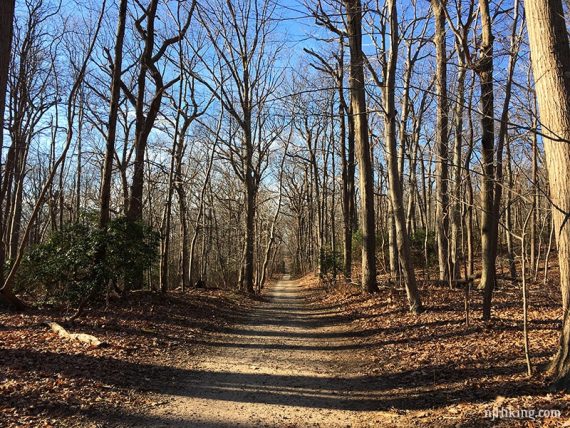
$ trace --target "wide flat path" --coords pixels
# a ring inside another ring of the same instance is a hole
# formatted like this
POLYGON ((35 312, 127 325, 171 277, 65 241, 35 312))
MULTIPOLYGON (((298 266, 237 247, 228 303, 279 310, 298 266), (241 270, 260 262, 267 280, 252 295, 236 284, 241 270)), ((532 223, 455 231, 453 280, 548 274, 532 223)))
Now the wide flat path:
POLYGON ((185 370, 180 378, 172 380, 172 389, 162 395, 165 402, 133 421, 134 425, 201 427, 326 427, 395 426, 397 413, 375 410, 383 407, 375 387, 377 380, 374 376, 358 374, 358 359, 353 360, 361 346, 355 339, 348 326, 337 314, 334 307, 311 305, 306 301, 306 291, 295 281, 283 280, 274 285, 267 294, 267 302, 261 302, 244 323, 220 333, 212 334, 205 339, 200 353, 191 367, 185 370))

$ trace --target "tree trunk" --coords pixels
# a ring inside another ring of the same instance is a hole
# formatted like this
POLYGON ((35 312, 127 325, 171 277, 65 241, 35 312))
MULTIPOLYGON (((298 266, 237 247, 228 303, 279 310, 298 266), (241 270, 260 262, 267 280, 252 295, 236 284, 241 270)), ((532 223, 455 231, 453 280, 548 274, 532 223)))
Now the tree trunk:
MULTIPOLYGON (((498 136, 497 158, 495 175, 494 204, 493 214, 494 222, 493 231, 495 243, 495 248, 498 244, 498 229, 501 212, 501 202, 503 190, 503 150, 506 145, 508 153, 508 172, 511 173, 510 168, 510 143, 508 137, 508 129, 510 101, 512 92, 513 78, 519 51, 520 40, 522 37, 522 26, 521 29, 521 34, 517 36, 517 29, 519 14, 519 1, 515 0, 514 5, 514 15, 511 33, 511 53, 508 66, 507 79, 505 86, 505 93, 498 136)), ((507 243, 509 263, 513 278, 517 275, 514 267, 514 255, 512 252, 512 246, 507 243)), ((511 229, 509 229, 507 235, 507 241, 512 238, 509 237, 511 229)))
MULTIPOLYGON (((354 209, 354 141, 352 129, 352 117, 348 114, 348 109, 344 94, 344 73, 343 69, 344 64, 339 65, 338 85, 339 107, 340 134, 339 138, 342 174, 342 193, 343 215, 343 267, 345 282, 351 282, 352 278, 352 240, 354 209)), ((342 48, 344 41, 341 39, 341 48, 340 61, 344 61, 344 52, 342 48)))
MULTIPOLYGON (((243 157, 245 166, 245 174, 244 174, 246 214, 244 236, 244 245, 243 264, 241 273, 240 284, 247 293, 254 294, 254 256, 256 203, 257 187, 255 180, 253 166, 253 149, 251 111, 245 113, 244 124, 244 145, 243 149, 244 153, 243 157)), ((245 105, 250 105, 246 101, 245 105)))
MULTIPOLYGON (((188 208, 187 206, 185 184, 182 183, 181 156, 177 156, 177 175, 175 189, 177 193, 180 215, 180 232, 181 236, 180 261, 180 275, 181 279, 180 283, 182 291, 186 291, 191 285, 189 273, 189 245, 188 208)), ((181 150, 180 142, 177 149, 181 150)))
MULTIPOLYGON (((507 162, 507 190, 505 214, 506 232, 507 247, 509 268, 510 275, 514 282, 517 275, 515 263, 513 239, 511 231, 513 230, 512 212, 513 190, 513 177, 511 163, 511 157, 510 144, 507 144, 506 148, 507 162)), ((534 217, 534 208, 532 208, 533 212, 532 214, 534 217)))
POLYGON ((347 16, 347 25, 350 43, 350 89, 352 110, 354 121, 354 125, 356 148, 359 167, 359 178, 361 205, 360 218, 363 242, 362 251, 362 284, 364 291, 373 292, 379 291, 376 280, 376 247, 374 203, 374 185, 369 138, 368 120, 364 82, 364 76, 362 44, 362 9, 360 0, 345 0, 347 16))
POLYGON ((558 249, 563 312, 563 323, 558 351, 553 360, 549 370, 558 386, 565 388, 570 388, 570 224, 568 220, 570 212, 570 49, 561 0, 526 0, 525 5, 533 71, 542 127, 546 162, 549 178, 550 196, 554 205, 552 210, 558 249))
MULTIPOLYGON (((11 55, 15 0, 3 0, 0 4, 0 152, 4 149, 3 139, 4 135, 4 118, 9 68, 11 55)), ((0 268, 0 283, 4 283, 4 269, 6 254, 6 250, 4 240, 1 232, 0 233, 0 268)), ((17 303, 12 297, 8 290, 2 290, 2 296, 13 303, 17 303)), ((0 231, 5 230, 2 220, 4 216, 0 214, 0 231)), ((2 177, 0 177, 0 182, 2 182, 2 177)))
POLYGON ((466 178, 465 189, 467 193, 467 203, 464 214, 466 218, 465 222, 466 230, 467 261, 466 262, 466 276, 469 277, 474 274, 474 238, 475 234, 474 230, 474 199, 473 184, 470 169, 471 160, 474 148, 474 135, 473 110, 473 103, 475 84, 474 86, 475 75, 473 74, 473 79, 470 88, 469 100, 467 109, 468 113, 467 117, 468 121, 468 148, 463 165, 466 172, 466 178))
MULTIPOLYGON (((219 137, 219 134, 222 122, 222 117, 219 118, 220 122, 215 141, 209 159, 204 182, 201 189, 199 203, 198 214, 194 223, 194 231, 190 245, 188 264, 188 280, 192 285, 195 259, 194 261, 196 243, 200 230, 200 225, 204 216, 206 191, 209 183, 215 155, 216 151, 216 144, 219 137)), ((205 230, 202 231, 205 235, 205 230)))
POLYGON ((112 73, 111 92, 108 129, 107 139, 100 194, 100 204, 101 204, 99 221, 100 227, 105 228, 110 218, 110 208, 112 177, 113 161, 115 153, 115 145, 120 93, 122 62, 128 0, 121 0, 119 7, 119 11, 116 37, 114 53, 114 60, 112 73))
MULTIPOLYGON (((167 186, 168 186, 161 228, 161 249, 159 269, 160 275, 160 284, 159 286, 161 293, 166 293, 169 287, 170 265, 169 267, 170 256, 171 227, 172 207, 172 202, 174 190, 174 183, 176 171, 176 159, 177 145, 184 142, 178 139, 180 115, 178 115, 176 120, 175 133, 173 140, 167 186)), ((182 92, 182 86, 178 89, 182 92)))
POLYGON ((447 93, 447 64, 445 18, 444 9, 446 5, 446 0, 432 0, 435 22, 435 31, 434 40, 436 48, 436 91, 438 100, 437 109, 436 141, 437 147, 436 174, 436 186, 437 190, 436 207, 437 236, 439 271, 440 280, 447 280, 449 276, 448 245, 449 221, 448 168, 448 117, 449 111, 447 93))
POLYGON ((453 170, 452 193, 453 202, 450 208, 451 230, 450 255, 450 272, 451 279, 456 280, 460 278, 460 235, 462 232, 461 222, 462 192, 462 158, 464 122, 463 121, 465 97, 465 87, 466 69, 465 56, 459 42, 455 44, 458 52, 459 69, 457 79, 457 103, 455 109, 455 138, 453 150, 453 170))
POLYGON ((482 115, 481 120, 481 133, 483 174, 481 188, 481 235, 482 257, 482 268, 480 284, 479 288, 484 291, 483 304, 483 320, 489 320, 491 315, 491 300, 496 281, 496 252, 497 238, 494 214, 494 182, 495 176, 494 153, 494 100, 493 77, 493 36, 491 30, 491 19, 488 0, 479 0, 481 19, 481 54, 477 68, 480 80, 481 102, 482 115))
MULTIPOLYGON (((395 219, 394 221, 395 212, 391 196, 390 195, 388 202, 387 228, 388 230, 388 242, 389 264, 390 276, 392 280, 396 281, 399 275, 398 249, 397 245, 396 232, 395 219)), ((390 190, 392 186, 391 183, 391 176, 388 172, 389 179, 388 180, 388 186, 390 190)))
POLYGON ((276 237, 276 231, 277 221, 280 215, 281 211, 283 195, 283 182, 284 166, 287 155, 287 150, 290 138, 286 144, 280 165, 279 176, 279 193, 276 211, 275 212, 270 227, 268 240, 264 255, 264 256, 260 271, 259 290, 262 289, 268 276, 268 264, 269 266, 271 252, 275 243, 276 237))
POLYGON ((396 234, 396 239, 402 272, 409 305, 411 311, 417 313, 422 312, 422 304, 417 286, 410 248, 409 239, 406 227, 402 185, 399 172, 397 156, 395 94, 395 83, 399 42, 397 12, 395 0, 389 0, 388 7, 390 14, 390 22, 391 44, 384 93, 384 99, 385 121, 384 125, 389 179, 389 191, 393 209, 396 234))
MULTIPOLYGON (((0 98, 0 129, 4 130, 5 95, 7 91, 8 75, 9 65, 10 65, 12 41, 13 25, 14 18, 15 0, 3 0, 0 4, 0 94, 3 94, 0 98)), ((3 148, 3 131, 0 134, 0 148, 3 148)))
MULTIPOLYGON (((144 41, 144 47, 140 57, 140 68, 137 80, 137 87, 138 91, 135 108, 136 114, 134 149, 135 158, 133 164, 133 172, 130 190, 129 209, 128 207, 127 216, 130 221, 141 221, 143 212, 144 163, 145 159, 147 142, 154 120, 158 112, 157 107, 148 113, 146 118, 145 114, 146 102, 145 104, 147 76, 152 58, 154 47, 155 34, 154 27, 158 4, 158 0, 151 0, 150 4, 145 12, 145 19, 147 23, 147 27, 143 34, 145 36, 144 41)), ((138 272, 138 278, 133 278, 135 285, 142 285, 142 272, 138 272)))
MULTIPOLYGON (((161 106, 164 92, 171 86, 178 81, 178 76, 165 84, 162 73, 156 65, 165 54, 169 46, 180 41, 184 37, 189 25, 195 5, 195 1, 191 2, 190 9, 185 23, 176 36, 164 39, 156 54, 155 51, 155 23, 157 15, 159 0, 151 0, 144 11, 144 17, 138 19, 137 30, 144 43, 143 49, 139 58, 140 66, 137 78, 137 95, 135 100, 131 100, 135 105, 135 132, 133 169, 127 218, 133 222, 141 222, 143 218, 143 200, 145 164, 145 159, 148 140, 161 106), (151 100, 147 103, 147 74, 151 75, 154 85, 154 89, 151 100), (142 27, 141 22, 146 22, 146 28, 142 27)), ((137 270, 130 279, 132 286, 137 289, 142 287, 143 277, 143 270, 137 270)))
POLYGON ((532 146, 532 182, 533 186, 532 207, 532 213, 530 229, 530 263, 531 269, 535 269, 535 261, 537 242, 537 238, 536 234, 537 228, 537 217, 539 193, 538 172, 538 144, 537 131, 536 127, 533 127, 532 146))
MULTIPOLYGON (((351 207, 351 200, 354 198, 350 191, 349 178, 349 173, 346 144, 347 143, 346 134, 345 108, 342 104, 339 108, 340 126, 340 148, 342 167, 342 193, 343 215, 343 268, 344 276, 346 282, 351 282, 352 272, 352 229, 353 225, 351 207)), ((339 88, 339 95, 343 90, 343 88, 339 88)))
POLYGON ((77 157, 76 176, 75 215, 74 220, 79 221, 81 210, 81 201, 82 177, 83 173, 82 154, 83 149, 82 144, 83 131, 85 120, 84 106, 85 102, 83 91, 79 97, 78 131, 77 142, 77 157))

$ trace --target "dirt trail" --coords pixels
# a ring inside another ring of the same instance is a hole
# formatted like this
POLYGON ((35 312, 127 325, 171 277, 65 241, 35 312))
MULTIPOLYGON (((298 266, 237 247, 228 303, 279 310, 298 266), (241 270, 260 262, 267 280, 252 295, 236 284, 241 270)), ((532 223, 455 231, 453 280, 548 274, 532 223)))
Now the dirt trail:
POLYGON ((294 281, 283 280, 274 285, 267 294, 268 302, 262 302, 244 323, 224 332, 210 335, 193 366, 184 370, 184 375, 175 380, 171 390, 160 397, 161 402, 150 413, 130 420, 135 425, 205 427, 343 427, 393 425, 398 414, 371 410, 378 407, 379 397, 375 396, 375 377, 358 375, 358 359, 351 361, 360 347, 333 307, 314 306, 306 302, 306 292, 294 281))

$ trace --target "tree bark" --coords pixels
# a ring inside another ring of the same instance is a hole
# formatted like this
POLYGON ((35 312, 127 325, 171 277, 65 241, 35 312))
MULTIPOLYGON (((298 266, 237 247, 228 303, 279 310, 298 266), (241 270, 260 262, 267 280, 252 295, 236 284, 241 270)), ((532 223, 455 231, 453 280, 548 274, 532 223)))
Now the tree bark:
POLYGON ((350 89, 352 110, 354 122, 356 149, 359 167, 359 180, 361 204, 360 219, 363 240, 362 253, 362 288, 369 293, 378 291, 376 276, 376 247, 374 203, 374 185, 369 138, 368 120, 364 82, 364 70, 362 46, 362 8, 360 0, 345 0, 350 49, 350 89))
POLYGON ((339 56, 339 72, 337 82, 338 86, 339 106, 340 135, 339 137, 341 160, 343 219, 343 270, 346 283, 352 281, 352 236, 354 221, 354 136, 352 120, 344 94, 344 62, 343 38, 340 42, 341 48, 341 52, 339 56))
MULTIPOLYGON (((189 26, 196 2, 191 2, 185 24, 180 28, 176 36, 164 39, 157 52, 155 52, 155 23, 157 15, 159 0, 151 0, 143 12, 144 19, 139 18, 136 22, 137 31, 144 41, 144 47, 139 59, 140 67, 137 79, 137 96, 134 100, 136 121, 135 126, 134 157, 133 169, 127 218, 131 221, 136 222, 142 221, 143 215, 144 165, 148 140, 161 106, 164 92, 180 79, 176 77, 165 84, 162 72, 158 69, 157 64, 164 55, 169 46, 180 41, 184 36, 189 26), (150 103, 147 103, 147 73, 151 76, 155 86, 150 103), (146 22, 146 28, 142 28, 142 21, 146 22)), ((133 288, 141 288, 143 280, 143 271, 135 272, 130 280, 133 288)))
POLYGON ((395 0, 388 0, 388 8, 390 15, 390 22, 391 44, 386 76, 384 95, 385 121, 384 125, 390 190, 389 191, 393 209, 396 234, 396 239, 404 283, 410 309, 413 313, 420 313, 423 309, 417 286, 410 248, 409 239, 406 227, 402 185, 398 166, 396 132, 395 85, 399 41, 398 31, 397 10, 395 0))
POLYGON ((436 174, 436 186, 437 190, 436 207, 437 236, 439 271, 440 280, 447 280, 449 276, 448 243, 449 223, 448 166, 448 121, 449 110, 447 92, 447 66, 445 16, 444 9, 446 5, 446 0, 432 0, 432 7, 434 12, 435 26, 434 40, 436 48, 436 92, 438 101, 437 107, 436 141, 437 147, 436 174))
POLYGON ((530 263, 531 269, 535 269, 535 260, 537 244, 537 238, 536 234, 537 230, 537 215, 539 194, 538 171, 538 139, 536 127, 533 127, 532 146, 532 181, 534 189, 533 188, 532 205, 532 211, 530 237, 530 263))
POLYGON ((117 29, 114 52, 111 87, 111 94, 109 116, 108 131, 106 141, 106 149, 103 170, 100 194, 100 204, 101 204, 99 221, 100 227, 105 228, 110 218, 110 206, 112 177, 113 161, 115 154, 115 145, 119 103, 121 87, 121 77, 123 58, 123 48, 125 33, 128 0, 121 0, 119 7, 119 11, 117 29))
POLYGON ((245 290, 250 294, 254 294, 254 254, 255 232, 255 226, 256 204, 258 187, 254 176, 253 163, 253 142, 251 128, 251 113, 248 118, 244 118, 245 126, 244 132, 245 136, 244 147, 244 160, 246 164, 245 171, 245 188, 246 210, 246 217, 244 241, 244 250, 243 281, 241 281, 245 290))
POLYGON ((451 232, 450 251, 450 275, 451 279, 456 280, 460 278, 460 236, 462 232, 461 218, 462 198, 462 160, 464 121, 465 83, 467 68, 465 55, 460 40, 456 40, 456 47, 458 60, 457 90, 455 112, 455 139, 453 149, 453 165, 452 194, 453 202, 450 207, 451 232))
MULTIPOLYGON (((9 66, 10 63, 12 43, 15 0, 5 0, 0 3, 0 152, 4 149, 3 139, 4 133, 4 118, 9 66)), ((0 236, 0 267, 5 266, 6 250, 3 236, 0 236)), ((19 305, 17 299, 14 299, 10 290, 2 290, 1 297, 18 307, 19 305)), ((0 269, 0 283, 4 283, 4 268, 0 269)), ((4 231, 4 225, 0 223, 0 231, 4 231)), ((4 216, 0 214, 0 221, 4 216)), ((2 177, 0 177, 0 182, 2 181, 2 177)))
POLYGON ((476 70, 480 79, 481 105, 482 114, 481 121, 481 134, 483 174, 481 188, 481 231, 482 265, 481 278, 479 288, 483 290, 483 320, 489 320, 491 315, 491 300, 496 281, 496 251, 497 239, 494 214, 494 182, 495 176, 494 153, 495 144, 494 119, 493 57, 493 38, 491 26, 491 19, 488 0, 479 0, 479 4, 481 19, 481 54, 476 70))
MULTIPOLYGON (((520 35, 517 34, 517 29, 519 17, 519 1, 515 0, 514 5, 514 15, 510 39, 511 49, 506 81, 505 88, 505 93, 498 136, 498 142, 494 189, 494 204, 493 213, 494 223, 493 227, 494 241, 495 249, 498 244, 498 229, 501 213, 501 204, 503 189, 503 151, 506 145, 509 152, 507 162, 509 162, 508 169, 510 174, 510 142, 508 138, 508 129, 510 100, 512 94, 513 78, 517 61, 520 43, 522 36, 522 26, 520 35)), ((514 268, 514 255, 511 250, 513 246, 507 244, 509 263, 512 271, 517 272, 514 268)), ((511 275, 513 279, 517 275, 511 275)), ((510 228, 507 235, 510 235, 510 228)))
POLYGON ((546 164, 548 170, 550 194, 553 204, 552 210, 557 243, 560 269, 560 285, 562 294, 563 322, 558 351, 551 363, 549 371, 558 387, 570 388, 570 224, 568 220, 570 213, 570 49, 561 0, 525 0, 525 7, 531 59, 540 114, 543 136, 546 164))

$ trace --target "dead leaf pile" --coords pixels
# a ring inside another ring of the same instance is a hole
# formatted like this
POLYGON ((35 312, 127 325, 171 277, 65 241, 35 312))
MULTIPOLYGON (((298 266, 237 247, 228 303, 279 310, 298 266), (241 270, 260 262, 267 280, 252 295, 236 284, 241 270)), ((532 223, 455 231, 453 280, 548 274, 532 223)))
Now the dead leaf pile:
POLYGON ((113 302, 110 308, 90 311, 82 318, 72 323, 62 322, 62 312, 48 309, 34 309, 21 314, 0 311, 0 427, 18 426, 40 427, 57 426, 86 426, 87 419, 104 421, 118 409, 152 404, 152 392, 165 383, 175 384, 179 370, 189 364, 196 350, 194 343, 207 331, 222 329, 244 317, 250 302, 242 295, 220 290, 193 290, 186 294, 176 293, 161 295, 145 292, 133 293, 127 300, 113 302), (43 323, 54 319, 71 332, 91 334, 109 345, 105 347, 93 347, 86 344, 61 338, 43 323))
POLYGON ((421 290, 426 312, 416 316, 408 312, 405 292, 399 285, 387 285, 389 278, 380 278, 380 292, 373 295, 362 294, 356 286, 339 284, 332 290, 324 291, 313 274, 300 279, 303 286, 313 291, 312 302, 320 307, 335 308, 339 322, 348 323, 360 345, 358 351, 362 375, 377 375, 385 387, 385 395, 392 408, 386 410, 402 412, 419 426, 559 426, 570 417, 570 395, 551 391, 542 369, 556 349, 561 321, 560 291, 554 280, 545 285, 541 281, 529 284, 529 331, 531 356, 534 373, 532 378, 527 378, 523 344, 522 308, 520 284, 502 281, 493 298, 493 320, 489 323, 481 322, 482 293, 474 289, 470 294, 470 326, 465 325, 464 298, 463 291, 439 285, 422 284, 421 290), (501 406, 516 409, 560 409, 563 417, 536 420, 522 419, 491 420, 485 417, 485 409, 493 409, 497 397, 504 397, 501 406))

